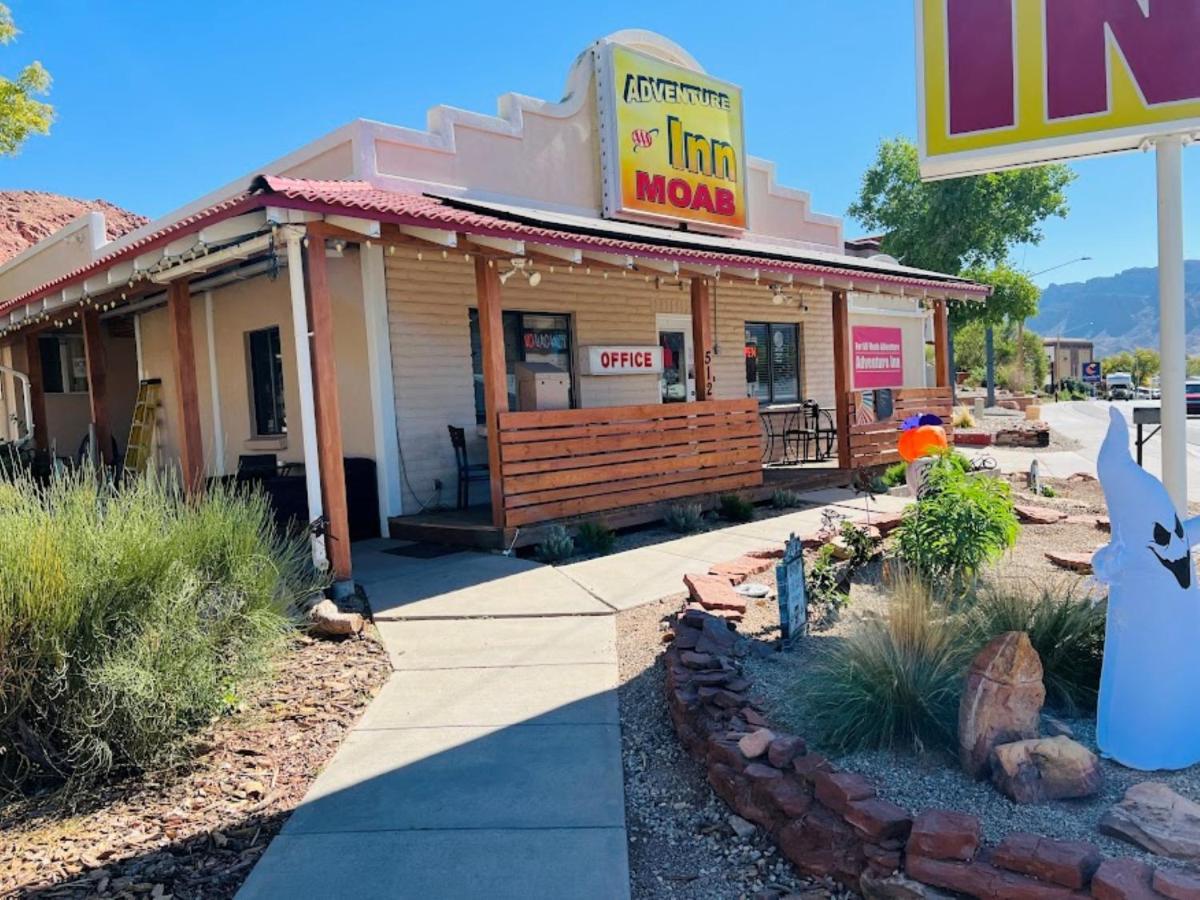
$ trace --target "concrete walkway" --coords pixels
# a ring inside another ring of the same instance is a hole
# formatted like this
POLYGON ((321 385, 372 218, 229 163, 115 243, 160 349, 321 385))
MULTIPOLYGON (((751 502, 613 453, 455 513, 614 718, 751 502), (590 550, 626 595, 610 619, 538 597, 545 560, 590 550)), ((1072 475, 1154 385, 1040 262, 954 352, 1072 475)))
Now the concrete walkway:
POLYGON ((758 548, 782 545, 790 532, 806 533, 819 527, 826 507, 853 518, 903 508, 905 501, 887 496, 868 501, 848 491, 818 491, 805 496, 814 505, 800 511, 557 568, 499 555, 460 552, 419 560, 389 553, 398 541, 355 545, 355 577, 365 585, 395 672, 263 856, 238 895, 242 899, 283 898, 627 898, 629 887, 618 710, 615 611, 681 592, 683 575, 758 548))

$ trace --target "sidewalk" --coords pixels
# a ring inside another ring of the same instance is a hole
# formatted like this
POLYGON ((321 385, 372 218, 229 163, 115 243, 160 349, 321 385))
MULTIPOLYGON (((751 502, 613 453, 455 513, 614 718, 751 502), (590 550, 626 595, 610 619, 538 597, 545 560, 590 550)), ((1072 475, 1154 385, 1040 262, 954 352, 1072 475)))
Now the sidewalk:
POLYGON ((617 694, 616 611, 681 592, 683 575, 756 549, 782 545, 790 532, 805 533, 819 528, 826 507, 852 518, 904 508, 905 500, 891 497, 864 499, 849 491, 827 490, 805 495, 814 506, 792 513, 557 568, 499 555, 457 552, 430 559, 405 558, 385 552, 395 541, 355 546, 356 576, 368 590, 380 633, 396 671, 258 863, 238 895, 243 900, 293 898, 627 898, 629 886, 617 694))
POLYGON ((239 898, 529 898, 626 898, 629 888, 617 698, 617 663, 613 611, 554 569, 516 559, 461 552, 431 560, 413 560, 356 548, 356 563, 377 611, 377 624, 396 671, 264 855, 239 893, 239 898))

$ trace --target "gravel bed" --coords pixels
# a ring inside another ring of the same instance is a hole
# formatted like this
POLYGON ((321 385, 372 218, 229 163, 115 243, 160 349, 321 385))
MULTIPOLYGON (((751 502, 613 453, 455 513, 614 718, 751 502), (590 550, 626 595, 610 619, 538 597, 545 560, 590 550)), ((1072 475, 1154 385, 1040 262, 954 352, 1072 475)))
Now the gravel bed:
MULTIPOLYGON (((951 756, 939 752, 920 756, 902 752, 868 751, 849 754, 829 753, 839 767, 865 775, 876 784, 881 795, 914 812, 936 807, 958 808, 981 817, 985 839, 995 842, 1013 831, 1029 831, 1063 839, 1091 841, 1112 856, 1136 856, 1162 866, 1166 860, 1142 852, 1132 845, 1100 834, 1095 827, 1103 812, 1122 798, 1128 786, 1145 781, 1160 781, 1187 798, 1200 802, 1200 765, 1176 773, 1142 773, 1102 759, 1104 782, 1100 792, 1093 798, 1028 806, 1014 804, 987 783, 968 779, 951 756)), ((765 659, 747 658, 746 667, 758 693, 767 701, 771 721, 814 742, 796 686, 803 684, 815 653, 824 645, 849 633, 863 617, 886 612, 888 595, 880 588, 878 564, 864 568, 854 579, 850 602, 835 621, 799 640, 792 649, 765 659)), ((1048 576, 1084 590, 1101 590, 1089 581, 1064 572, 1045 561, 1045 550, 1091 550, 1107 541, 1107 535, 1085 525, 1029 526, 1024 526, 1017 546, 993 572, 993 577, 1045 580, 1048 576)), ((1054 498, 1020 497, 1020 501, 1084 512, 1103 512, 1102 494, 1094 481, 1054 482, 1061 495, 1054 498)), ((778 636, 778 609, 772 601, 750 607, 742 631, 772 639, 778 636)), ((1095 719, 1067 720, 1076 740, 1095 751, 1095 719)), ((772 576, 755 579, 773 585, 772 576)))
POLYGON ((711 789, 700 766, 682 749, 667 715, 660 658, 664 648, 665 618, 680 610, 683 600, 681 595, 621 613, 617 618, 620 682, 619 695, 632 896, 637 900, 676 898, 683 900, 728 900, 735 898, 801 898, 810 899, 851 896, 835 886, 800 878, 764 833, 752 827, 745 837, 738 837, 730 823, 731 812, 711 789))

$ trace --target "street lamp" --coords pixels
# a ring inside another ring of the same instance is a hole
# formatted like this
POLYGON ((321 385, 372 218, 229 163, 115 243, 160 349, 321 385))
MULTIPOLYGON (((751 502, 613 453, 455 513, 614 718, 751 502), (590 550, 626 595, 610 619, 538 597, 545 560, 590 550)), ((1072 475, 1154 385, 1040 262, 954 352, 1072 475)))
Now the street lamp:
MULTIPOLYGON (((986 329, 985 334, 987 405, 990 408, 995 406, 995 373, 994 330, 990 324, 986 329)), ((1090 261, 1094 258, 1087 256, 1081 256, 1031 274, 1031 279, 1055 270, 1084 261, 1090 261)), ((1019 340, 1023 335, 1023 321, 1018 333, 1018 359, 1022 359, 1023 355, 1019 340)), ((1055 372, 1052 384, 1053 389, 1057 380, 1057 372, 1055 372)))

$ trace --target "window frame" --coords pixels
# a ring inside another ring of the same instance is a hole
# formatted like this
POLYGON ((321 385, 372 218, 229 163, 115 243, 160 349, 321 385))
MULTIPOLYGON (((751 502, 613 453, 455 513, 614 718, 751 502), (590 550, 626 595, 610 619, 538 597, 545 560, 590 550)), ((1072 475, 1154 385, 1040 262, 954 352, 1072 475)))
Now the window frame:
MULTIPOLYGON (((575 317, 573 313, 560 311, 556 312, 523 309, 519 310, 501 310, 503 329, 505 335, 506 365, 506 376, 508 372, 508 339, 507 323, 516 322, 516 343, 517 357, 511 361, 514 365, 526 360, 526 349, 523 337, 526 330, 525 317, 552 317, 565 319, 567 340, 566 355, 568 363, 567 369, 570 383, 569 396, 569 406, 573 409, 579 407, 575 351, 575 317)), ((476 425, 486 424, 486 413, 482 408, 481 394, 474 391, 476 377, 482 375, 482 348, 480 343, 480 372, 475 372, 475 335, 481 336, 478 308, 473 306, 468 308, 468 339, 472 365, 473 405, 475 409, 476 425)))
MULTIPOLYGON (((803 339, 803 324, 799 322, 748 320, 743 323, 743 332, 752 326, 765 328, 767 336, 766 345, 767 398, 758 397, 757 387, 750 396, 755 397, 760 405, 768 405, 792 403, 798 404, 804 402, 804 367, 802 355, 803 339), (774 374, 775 358, 774 338, 775 329, 794 328, 794 354, 796 370, 796 399, 779 400, 775 395, 776 385, 774 374)), ((763 360, 760 347, 759 365, 761 374, 763 360)))
POLYGON ((288 434, 286 392, 282 352, 282 329, 278 324, 261 327, 244 332, 246 359, 247 385, 249 397, 250 440, 285 439, 288 434), (272 382, 270 389, 275 413, 280 423, 280 429, 276 431, 260 431, 259 400, 259 393, 256 382, 258 371, 255 364, 254 336, 262 334, 273 335, 274 339, 270 347, 278 361, 277 365, 271 364, 272 382), (277 382, 274 376, 277 370, 278 376, 277 382))

